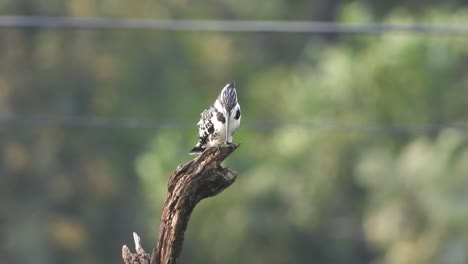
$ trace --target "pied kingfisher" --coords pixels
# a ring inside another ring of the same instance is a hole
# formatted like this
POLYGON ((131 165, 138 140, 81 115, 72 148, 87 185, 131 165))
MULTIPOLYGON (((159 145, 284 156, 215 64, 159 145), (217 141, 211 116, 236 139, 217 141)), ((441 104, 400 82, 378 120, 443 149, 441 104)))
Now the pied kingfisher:
POLYGON ((218 146, 224 143, 229 145, 232 144, 232 137, 234 133, 239 127, 241 118, 241 111, 237 99, 237 95, 234 82, 227 84, 222 90, 214 104, 210 106, 201 113, 201 118, 197 125, 199 126, 199 136, 197 144, 190 152, 190 154, 200 154, 207 148, 214 146, 218 146))

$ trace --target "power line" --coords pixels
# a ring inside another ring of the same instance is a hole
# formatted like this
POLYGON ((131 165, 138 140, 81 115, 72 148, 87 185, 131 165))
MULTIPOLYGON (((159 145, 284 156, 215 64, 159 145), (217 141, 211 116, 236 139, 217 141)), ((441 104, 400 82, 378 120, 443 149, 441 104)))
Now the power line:
POLYGON ((418 34, 445 35, 468 35, 468 25, 440 25, 418 24, 409 25, 397 24, 350 24, 331 22, 299 21, 271 21, 239 20, 170 20, 148 19, 128 19, 94 18, 54 17, 46 16, 0 16, 0 28, 32 28, 55 29, 76 29, 99 30, 119 29, 144 30, 185 31, 230 32, 266 32, 289 33, 328 33, 351 34, 372 34, 395 33, 418 34))
MULTIPOLYGON (((35 117, 13 116, 2 116, 0 119, 0 127, 12 126, 31 127, 47 127, 54 126, 71 127, 94 128, 138 128, 143 129, 148 128, 159 129, 188 127, 189 123, 181 121, 167 120, 140 119, 132 118, 114 118, 92 117, 67 116, 49 117, 35 117)), ((196 126, 194 124, 190 124, 191 128, 196 126)))
MULTIPOLYGON (((195 122, 180 120, 163 120, 128 118, 81 117, 68 116, 64 117, 32 117, 10 116, 2 116, 0 119, 0 131, 2 128, 21 127, 68 127, 98 129, 191 129, 196 130, 195 122)), ((333 123, 306 121, 289 122, 275 121, 243 121, 242 126, 249 130, 266 131, 287 127, 299 127, 312 130, 323 131, 341 132, 346 133, 352 132, 369 133, 394 134, 411 134, 432 133, 447 129, 454 129, 464 133, 468 133, 468 126, 457 124, 422 124, 418 125, 414 124, 353 124, 333 123)))

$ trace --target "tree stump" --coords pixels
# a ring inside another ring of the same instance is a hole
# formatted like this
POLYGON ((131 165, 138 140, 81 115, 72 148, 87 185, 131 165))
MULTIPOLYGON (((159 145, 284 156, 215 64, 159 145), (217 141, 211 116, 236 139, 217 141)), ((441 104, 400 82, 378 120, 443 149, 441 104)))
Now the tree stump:
POLYGON ((139 238, 134 232, 134 237, 136 249, 136 253, 131 253, 127 246, 123 245, 122 254, 125 264, 173 264, 177 263, 181 252, 185 232, 191 213, 198 202, 205 198, 217 195, 231 185, 236 179, 236 173, 220 166, 221 162, 235 150, 240 145, 231 145, 224 147, 213 147, 206 150, 201 155, 182 166, 179 165, 172 173, 169 178, 168 185, 168 193, 163 208, 157 243, 152 252, 150 262, 148 262, 149 256, 141 247, 139 238))

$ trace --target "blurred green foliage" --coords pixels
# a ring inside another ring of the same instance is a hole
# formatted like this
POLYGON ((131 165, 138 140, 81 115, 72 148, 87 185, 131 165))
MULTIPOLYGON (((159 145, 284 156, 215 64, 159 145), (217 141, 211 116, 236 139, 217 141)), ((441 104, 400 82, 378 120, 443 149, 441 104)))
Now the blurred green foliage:
MULTIPOLYGON (((454 128, 436 129, 431 124, 466 125, 468 104, 468 42, 466 37, 397 34, 352 36, 289 34, 217 33, 117 30, 113 31, 1 29, 0 94, 0 112, 2 116, 35 117, 59 117, 66 116, 152 119, 167 122, 168 126, 160 129, 140 128, 17 124, 0 124, 0 258, 7 263, 119 263, 121 246, 131 243, 131 231, 141 234, 148 252, 155 241, 169 174, 176 166, 189 160, 187 153, 196 142, 199 113, 214 100, 224 83, 236 79, 244 121, 233 140, 243 145, 225 162, 239 173, 237 182, 217 197, 202 201, 194 211, 187 231, 182 263, 380 263, 397 264, 438 263, 459 264, 468 262, 468 142, 466 130, 454 128)), ((344 4, 339 1, 232 1, 192 3, 185 1, 85 1, 22 1, 0 2, 1 14, 89 16, 189 19, 236 19, 329 20, 356 23, 396 23, 467 24, 468 12, 461 1, 436 2, 402 1, 356 1, 344 4)))

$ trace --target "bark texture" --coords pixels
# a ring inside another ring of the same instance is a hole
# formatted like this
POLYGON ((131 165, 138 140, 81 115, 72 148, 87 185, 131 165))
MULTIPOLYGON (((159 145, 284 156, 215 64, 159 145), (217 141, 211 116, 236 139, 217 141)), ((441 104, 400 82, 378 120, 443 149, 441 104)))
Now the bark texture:
MULTIPOLYGON (((177 263, 181 252, 184 238, 184 234, 187 227, 190 216, 197 203, 205 198, 217 195, 232 184, 236 179, 236 174, 228 169, 221 167, 221 162, 236 149, 239 145, 232 145, 225 147, 213 147, 206 150, 203 154, 183 165, 179 165, 175 171, 170 175, 168 183, 168 193, 163 208, 157 244, 153 249, 150 262, 152 264, 173 264, 177 263)), ((133 264, 146 263, 148 254, 144 252, 140 245, 136 245, 137 249, 137 254, 131 254, 125 245, 123 251, 124 264, 133 264), (143 262, 138 262, 140 258, 143 262)))

